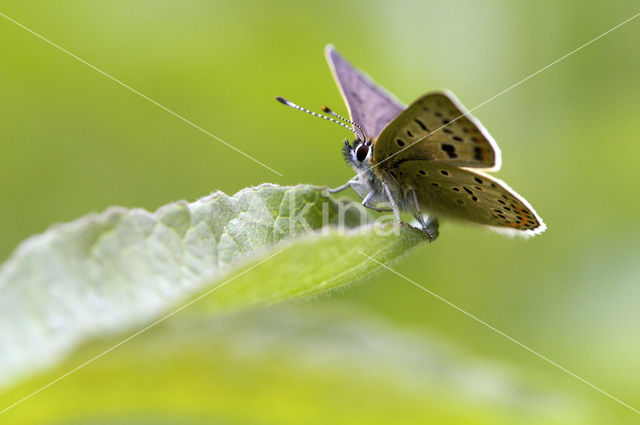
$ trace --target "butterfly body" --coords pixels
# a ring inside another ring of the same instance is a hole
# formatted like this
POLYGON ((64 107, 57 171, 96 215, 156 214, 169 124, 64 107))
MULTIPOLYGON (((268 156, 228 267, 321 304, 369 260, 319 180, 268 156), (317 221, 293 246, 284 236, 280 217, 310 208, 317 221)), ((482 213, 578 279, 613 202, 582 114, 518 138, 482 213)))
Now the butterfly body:
MULTIPOLYGON (((371 160, 373 152, 373 142, 366 143, 356 139, 351 146, 346 140, 343 151, 346 162, 353 168, 357 175, 347 184, 357 192, 360 197, 364 199, 370 194, 366 206, 370 207, 379 204, 389 202, 384 190, 383 182, 386 181, 373 170, 371 160), (367 150, 367 154, 361 154, 367 150), (358 152, 360 152, 360 159, 359 157, 358 152)), ((394 190, 397 196, 393 199, 398 199, 404 207, 404 197, 394 190)), ((381 207, 377 209, 383 210, 381 207)))

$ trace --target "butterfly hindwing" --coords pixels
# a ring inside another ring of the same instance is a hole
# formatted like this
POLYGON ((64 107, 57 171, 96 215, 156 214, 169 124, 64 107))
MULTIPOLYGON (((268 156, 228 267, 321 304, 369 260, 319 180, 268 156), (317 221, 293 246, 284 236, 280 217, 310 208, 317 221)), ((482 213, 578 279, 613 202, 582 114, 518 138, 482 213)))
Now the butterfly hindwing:
POLYGON ((485 174, 468 169, 455 167, 448 164, 422 160, 411 160, 400 163, 392 174, 404 191, 415 190, 422 211, 434 216, 468 221, 515 233, 535 234, 544 230, 545 226, 541 219, 527 201, 501 181, 485 174))
POLYGON ((377 85, 367 76, 355 68, 330 45, 325 48, 326 57, 334 77, 346 104, 352 121, 362 126, 370 138, 377 137, 384 128, 405 109, 404 105, 393 96, 377 85))
POLYGON ((388 125, 375 142, 373 163, 387 162, 388 157, 392 163, 404 159, 422 159, 443 162, 454 166, 497 170, 500 166, 500 151, 495 142, 482 125, 469 114, 465 115, 466 110, 452 93, 445 91, 426 94, 413 103, 388 125))

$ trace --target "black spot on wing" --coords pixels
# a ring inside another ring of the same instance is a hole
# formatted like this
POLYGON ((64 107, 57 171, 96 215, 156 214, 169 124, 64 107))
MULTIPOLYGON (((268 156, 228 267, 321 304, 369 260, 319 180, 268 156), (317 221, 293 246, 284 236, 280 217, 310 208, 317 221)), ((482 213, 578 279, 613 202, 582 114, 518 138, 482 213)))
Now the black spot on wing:
POLYGON ((481 148, 479 147, 475 147, 474 150, 474 159, 481 161, 483 160, 483 153, 481 148))
POLYGON ((441 149, 447 154, 449 158, 457 158, 458 154, 456 152, 455 146, 454 146, 450 144, 442 143, 441 145, 441 149))
POLYGON ((423 131, 429 131, 427 127, 422 121, 415 117, 414 122, 416 122, 423 131))

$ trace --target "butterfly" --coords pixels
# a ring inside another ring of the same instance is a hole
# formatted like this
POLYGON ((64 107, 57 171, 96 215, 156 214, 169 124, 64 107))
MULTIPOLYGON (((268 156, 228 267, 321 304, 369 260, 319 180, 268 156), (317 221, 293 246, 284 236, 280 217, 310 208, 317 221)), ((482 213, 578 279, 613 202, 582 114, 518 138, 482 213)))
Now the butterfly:
POLYGON ((403 224, 399 213, 405 211, 413 213, 425 233, 433 240, 437 231, 437 218, 445 218, 482 225, 502 233, 529 236, 540 233, 547 228, 541 218, 524 198, 499 179, 489 176, 486 172, 499 170, 501 163, 501 153, 496 143, 479 121, 470 115, 454 95, 446 90, 426 93, 407 107, 341 56, 331 44, 325 48, 326 58, 349 112, 350 119, 346 119, 326 107, 321 108, 327 115, 317 114, 277 96, 277 100, 289 106, 337 123, 347 128, 357 136, 351 144, 346 138, 343 149, 345 160, 357 174, 345 184, 329 191, 335 193, 351 187, 361 198, 363 206, 379 211, 386 211, 380 204, 389 204, 398 222, 403 224))

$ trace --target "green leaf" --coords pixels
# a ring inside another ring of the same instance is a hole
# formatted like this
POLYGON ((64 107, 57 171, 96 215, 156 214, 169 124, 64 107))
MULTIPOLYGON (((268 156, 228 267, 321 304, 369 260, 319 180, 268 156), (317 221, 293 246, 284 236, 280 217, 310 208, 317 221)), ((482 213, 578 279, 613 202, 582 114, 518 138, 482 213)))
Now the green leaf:
POLYGON ((161 316, 189 299, 208 292, 220 284, 225 285, 196 303, 194 307, 216 312, 295 299, 325 292, 358 279, 378 267, 357 251, 364 251, 382 261, 392 260, 427 238, 418 230, 389 223, 374 223, 370 215, 358 204, 333 199, 321 188, 307 186, 283 187, 267 184, 243 190, 232 196, 216 193, 192 203, 178 202, 163 207, 153 213, 138 209, 112 208, 101 214, 90 215, 68 224, 57 225, 21 244, 0 270, 0 387, 9 384, 15 378, 56 362, 80 342, 90 337, 134 328, 161 316))
MULTIPOLYGON (((462 354, 432 335, 401 330, 353 305, 326 305, 264 309, 217 317, 204 313, 176 317, 151 329, 4 414, 5 423, 73 425, 113 424, 117 425, 218 424, 409 424, 574 424, 611 423, 610 418, 594 417, 591 404, 550 386, 535 385, 522 379, 521 371, 462 354)), ((25 382, 0 399, 6 405, 39 388, 118 342, 120 338, 95 341, 85 345, 68 361, 44 376, 25 382)))

